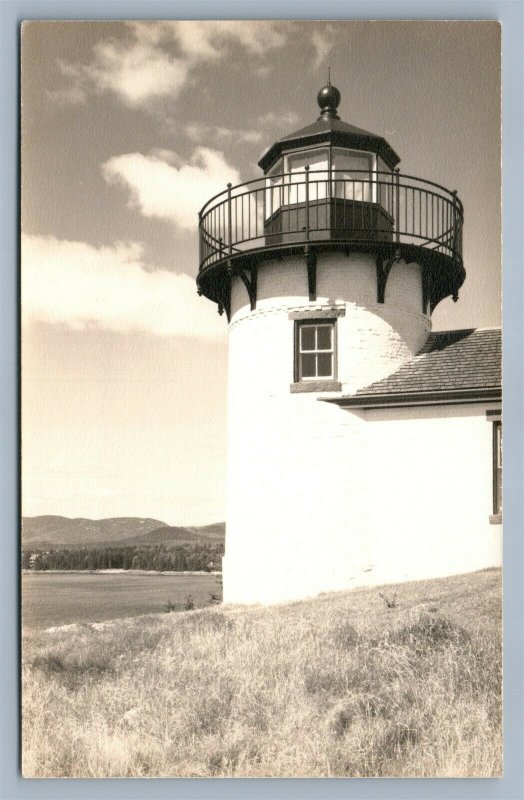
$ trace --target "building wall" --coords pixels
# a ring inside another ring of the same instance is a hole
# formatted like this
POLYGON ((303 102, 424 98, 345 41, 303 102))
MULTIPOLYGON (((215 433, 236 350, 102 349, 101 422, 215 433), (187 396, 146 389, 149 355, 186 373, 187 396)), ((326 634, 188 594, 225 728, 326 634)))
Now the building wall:
POLYGON ((493 422, 485 415, 488 409, 496 409, 496 405, 469 404, 463 405, 360 411, 366 426, 366 453, 368 533, 373 552, 372 583, 382 583, 455 574, 502 565, 502 526, 489 524, 493 510, 493 422))
MULTIPOLYGON (((278 602, 364 584, 421 577, 437 563, 443 575, 489 565, 486 552, 467 561, 467 546, 451 544, 459 529, 450 520, 456 517, 466 526, 472 500, 485 488, 481 462, 488 454, 472 441, 477 437, 477 413, 454 425, 442 417, 440 432, 428 417, 424 425, 419 419, 389 418, 386 412, 353 413, 319 400, 325 394, 289 392, 293 377, 293 321, 288 318, 290 310, 336 308, 346 313, 338 318, 338 377, 346 394, 390 374, 424 345, 431 323, 423 313, 420 266, 401 262, 392 268, 383 305, 376 303, 376 265, 371 255, 328 254, 319 256, 317 268, 317 301, 309 303, 305 259, 296 257, 259 266, 257 309, 250 311, 245 287, 237 277, 233 282, 230 333, 228 422, 228 494, 226 552, 223 564, 225 602, 278 602), (455 466, 442 478, 445 450, 453 450, 462 436, 462 452, 452 463, 462 466, 452 481, 455 466), (413 512, 405 509, 405 497, 414 493, 417 499, 413 512), (449 495, 436 495, 434 486, 443 482, 449 495), (472 450, 473 466, 464 469, 467 451, 472 450), (428 541, 421 550, 421 530, 428 530, 428 541), (428 556, 433 547, 439 559, 428 556)), ((474 529, 483 515, 474 513, 468 543, 474 540, 474 529)))

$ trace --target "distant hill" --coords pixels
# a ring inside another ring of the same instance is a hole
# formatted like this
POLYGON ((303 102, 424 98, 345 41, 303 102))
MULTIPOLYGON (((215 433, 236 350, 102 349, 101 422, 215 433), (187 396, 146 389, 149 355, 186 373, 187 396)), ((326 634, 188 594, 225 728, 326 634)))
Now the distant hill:
POLYGON ((195 543, 223 543, 225 536, 225 523, 217 523, 211 525, 196 527, 163 526, 147 533, 142 533, 127 539, 122 544, 134 545, 145 544, 164 544, 168 545, 172 544, 195 543))
POLYGON ((69 518, 60 516, 49 515, 22 518, 22 547, 42 548, 123 545, 193 543, 200 542, 219 543, 224 541, 225 523, 220 523, 198 527, 174 527, 156 519, 129 517, 95 520, 83 518, 69 518))

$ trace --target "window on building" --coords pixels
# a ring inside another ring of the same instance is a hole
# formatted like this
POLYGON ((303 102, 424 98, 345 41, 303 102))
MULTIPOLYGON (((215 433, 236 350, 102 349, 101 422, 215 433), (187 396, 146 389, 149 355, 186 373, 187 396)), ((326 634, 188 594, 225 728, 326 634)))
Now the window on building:
POLYGON ((335 380, 335 321, 298 322, 297 327, 296 347, 297 345, 296 360, 297 373, 296 380, 303 381, 335 380))
POLYGON ((493 423, 493 511, 494 515, 502 515, 502 424, 500 420, 493 423))

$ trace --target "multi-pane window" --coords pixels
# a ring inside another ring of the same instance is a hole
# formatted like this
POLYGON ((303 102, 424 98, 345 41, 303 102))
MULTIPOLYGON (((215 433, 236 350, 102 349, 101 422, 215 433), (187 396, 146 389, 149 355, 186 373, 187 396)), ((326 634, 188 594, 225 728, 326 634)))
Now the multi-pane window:
POLYGON ((500 420, 493 423, 493 514, 502 514, 502 424, 500 420))
POLYGON ((331 380, 335 378, 335 335, 334 322, 327 321, 325 322, 302 322, 298 324, 297 349, 297 368, 299 381, 316 380, 331 380))

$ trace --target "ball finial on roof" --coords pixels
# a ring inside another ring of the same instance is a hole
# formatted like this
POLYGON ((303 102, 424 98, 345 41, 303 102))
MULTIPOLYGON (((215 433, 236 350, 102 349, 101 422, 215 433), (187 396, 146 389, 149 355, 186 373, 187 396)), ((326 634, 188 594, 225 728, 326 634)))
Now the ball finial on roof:
POLYGON ((334 86, 332 86, 330 81, 328 78, 328 84, 322 88, 320 90, 317 96, 317 101, 321 109, 321 116, 325 118, 338 118, 336 111, 337 108, 340 103, 341 97, 339 90, 334 86))

